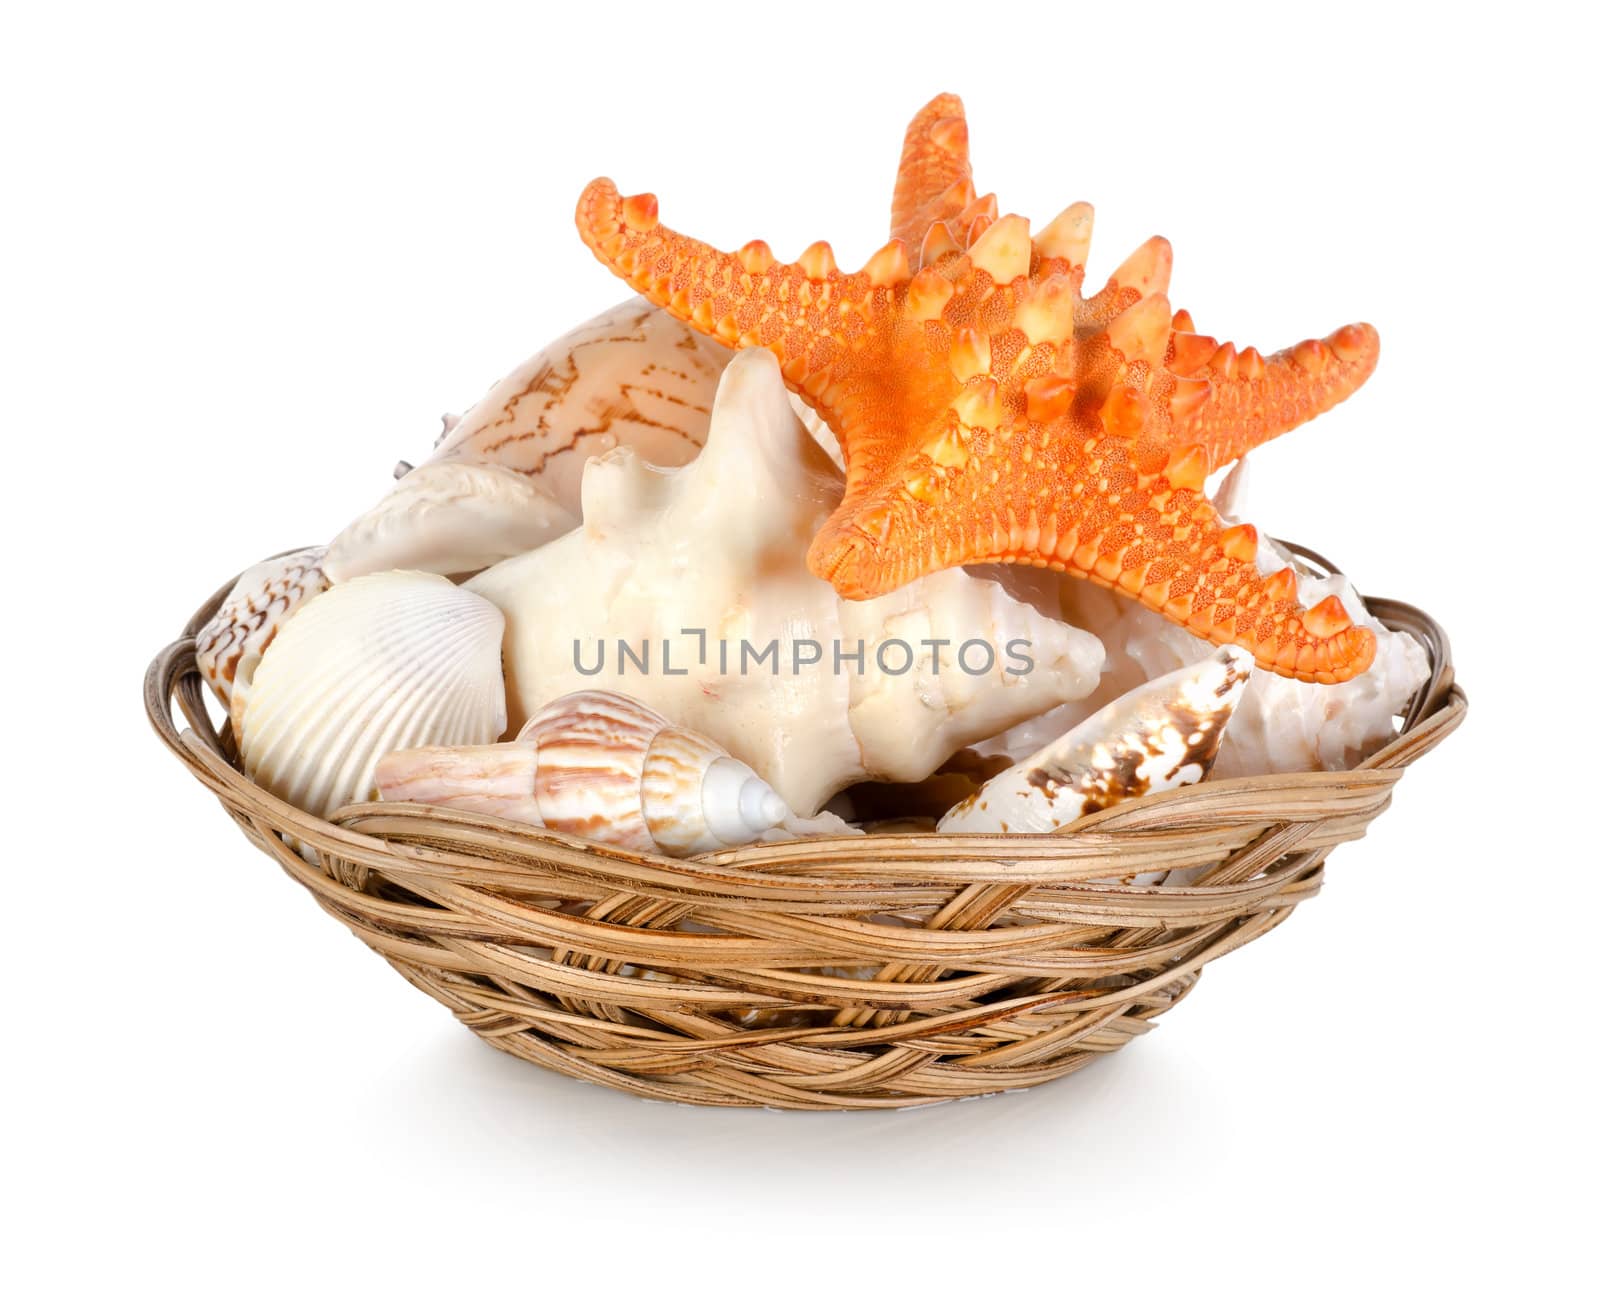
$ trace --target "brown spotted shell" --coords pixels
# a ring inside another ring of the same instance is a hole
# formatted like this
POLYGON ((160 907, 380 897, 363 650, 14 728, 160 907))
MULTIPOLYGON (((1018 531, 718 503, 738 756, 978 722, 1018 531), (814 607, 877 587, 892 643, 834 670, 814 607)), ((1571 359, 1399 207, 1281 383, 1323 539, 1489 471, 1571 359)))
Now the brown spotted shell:
POLYGON ((1147 683, 1117 699, 1045 748, 987 781, 980 790, 949 811, 937 827, 944 833, 1016 833, 1053 831, 1085 814, 1137 796, 1164 791, 1203 780, 1215 761, 1224 730, 1249 681, 1253 662, 1248 651, 1226 644, 1204 660, 1147 683))

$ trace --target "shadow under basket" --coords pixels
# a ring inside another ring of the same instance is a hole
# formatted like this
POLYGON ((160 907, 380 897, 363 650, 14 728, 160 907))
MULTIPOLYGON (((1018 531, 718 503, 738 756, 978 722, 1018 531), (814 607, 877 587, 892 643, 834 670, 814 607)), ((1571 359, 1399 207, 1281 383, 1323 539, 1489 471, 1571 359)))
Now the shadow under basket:
MULTIPOLYGON (((1205 965, 1273 929, 1319 889, 1328 852, 1363 835, 1408 767, 1456 729, 1467 711, 1442 630, 1420 610, 1391 600, 1366 599, 1372 616, 1419 639, 1431 659, 1432 676, 1409 706, 1402 733, 1355 769, 1208 782, 1094 812, 1051 835, 891 835, 759 845, 682 860, 638 854, 484 816, 409 803, 358 803, 320 820, 281 801, 243 777, 230 731, 213 727, 194 660, 194 637, 232 585, 214 595, 146 673, 146 711, 169 749, 216 795, 244 833, 370 947, 490 1045, 551 1070, 646 1097, 701 1105, 828 1109, 897 1108, 1030 1087, 1067 1074, 1124 1045, 1190 992, 1205 965), (1145 885, 1151 875, 1209 865, 1187 886, 1145 885), (175 723, 175 700, 190 728, 175 723)), ((1309 549, 1295 551, 1323 571, 1332 569, 1309 549)))

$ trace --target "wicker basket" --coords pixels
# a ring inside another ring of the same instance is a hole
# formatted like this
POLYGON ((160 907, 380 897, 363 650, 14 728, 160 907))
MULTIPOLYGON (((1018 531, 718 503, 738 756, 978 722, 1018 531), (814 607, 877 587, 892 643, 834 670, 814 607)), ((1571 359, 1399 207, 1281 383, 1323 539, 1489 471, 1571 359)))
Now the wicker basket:
POLYGON ((221 603, 224 586, 148 669, 145 702, 156 731, 255 843, 400 973, 492 1045, 537 1065, 643 1096, 702 1105, 831 1109, 903 1107, 1033 1086, 1067 1074, 1122 1046, 1190 992, 1203 966, 1272 929, 1318 890, 1328 852, 1363 835, 1407 767, 1453 731, 1466 713, 1442 631, 1418 609, 1386 600, 1367 600, 1374 616, 1417 637, 1430 654, 1433 675, 1411 704, 1402 734, 1355 770, 1210 782, 1092 813, 1052 836, 907 835, 754 846, 684 861, 641 855, 482 816, 411 804, 352 804, 327 822, 293 808, 243 778, 229 732, 212 727, 194 660, 194 635, 221 603), (1131 886, 1131 876, 1213 864, 1191 887, 1131 886), (174 699, 192 728, 174 723, 174 699))

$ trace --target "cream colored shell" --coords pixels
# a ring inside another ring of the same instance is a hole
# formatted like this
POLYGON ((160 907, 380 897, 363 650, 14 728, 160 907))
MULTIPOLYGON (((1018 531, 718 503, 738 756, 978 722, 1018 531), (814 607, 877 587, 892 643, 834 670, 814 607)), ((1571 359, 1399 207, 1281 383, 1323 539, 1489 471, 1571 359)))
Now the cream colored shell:
POLYGON ((560 695, 591 687, 632 694, 675 722, 706 735, 756 770, 796 812, 813 813, 836 791, 861 778, 918 781, 959 748, 1094 689, 1105 654, 1096 638, 1043 614, 996 581, 945 570, 867 603, 843 601, 805 566, 806 545, 842 495, 842 475, 799 424, 772 354, 756 348, 739 353, 723 375, 705 451, 678 471, 652 467, 630 450, 619 449, 590 463, 583 483, 583 526, 558 541, 493 567, 467 584, 505 610, 508 705, 514 723, 560 695), (998 651, 987 669, 971 675, 954 666, 958 646, 970 640, 998 651), (744 645, 759 653, 775 643, 780 673, 753 669, 744 645), (651 649, 649 674, 621 658, 620 644, 651 649), (1005 652, 1015 640, 1026 644, 1033 670, 1005 652), (814 645, 822 650, 820 665, 803 666, 814 645), (589 675, 603 646, 608 655, 598 673, 589 675), (916 654, 908 661, 895 639, 916 654))
POLYGON ((335 581, 386 570, 421 569, 443 575, 469 573, 564 534, 578 524, 578 516, 557 502, 533 479, 502 467, 461 462, 429 463, 408 472, 378 507, 347 527, 329 546, 322 566, 335 581))
POLYGON ((242 720, 241 754, 247 776, 279 797, 314 815, 326 815, 346 803, 375 797, 374 769, 379 759, 393 750, 427 744, 491 743, 505 730, 504 690, 499 658, 504 619, 491 604, 437 576, 415 572, 386 572, 337 585, 307 602, 284 627, 261 658, 242 720))

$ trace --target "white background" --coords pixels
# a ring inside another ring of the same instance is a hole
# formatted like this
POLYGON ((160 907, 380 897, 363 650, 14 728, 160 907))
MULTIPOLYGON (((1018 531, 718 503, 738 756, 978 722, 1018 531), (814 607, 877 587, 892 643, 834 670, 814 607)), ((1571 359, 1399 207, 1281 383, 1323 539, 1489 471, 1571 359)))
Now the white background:
POLYGON ((43 6, 2 19, 4 520, 14 593, 6 621, 4 919, 6 1276, 17 1300, 471 1298, 764 1300, 971 1291, 996 1299, 1576 1299, 1594 1212, 1593 1033, 1596 361, 1592 36, 1575 7, 1322 6, 990 4, 720 6, 663 0, 652 6, 454 7, 426 21, 396 7, 43 6), (1023 1095, 884 1117, 714 1112, 649 1104, 544 1073, 488 1050, 358 944, 246 842, 147 730, 138 703, 143 666, 217 583, 264 554, 326 538, 385 491, 394 460, 428 453, 441 411, 462 409, 519 359, 626 292, 579 245, 570 210, 591 175, 658 192, 665 221, 728 248, 760 235, 784 257, 827 237, 848 269, 881 244, 904 122, 942 89, 966 98, 979 186, 1040 223, 1079 197, 1098 206, 1091 281, 1154 230, 1176 244, 1174 296, 1207 330, 1270 349, 1363 318, 1381 328, 1384 360, 1360 396, 1255 458, 1255 521, 1332 554, 1366 591, 1416 601, 1446 624, 1474 710, 1463 730, 1409 774, 1368 839, 1334 855, 1325 891, 1270 937, 1223 961, 1153 1035, 1079 1076, 1023 1095))

